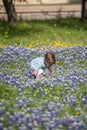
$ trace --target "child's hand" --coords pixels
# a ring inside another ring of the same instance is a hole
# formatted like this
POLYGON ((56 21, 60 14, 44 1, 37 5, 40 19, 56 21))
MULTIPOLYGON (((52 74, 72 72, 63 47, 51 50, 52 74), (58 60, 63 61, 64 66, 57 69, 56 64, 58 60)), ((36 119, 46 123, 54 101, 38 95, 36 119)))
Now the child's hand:
POLYGON ((49 68, 50 73, 52 74, 56 73, 55 72, 53 69, 49 68))
POLYGON ((44 77, 44 73, 42 69, 38 70, 40 71, 34 70, 33 73, 36 77, 38 79, 40 79, 43 75, 44 77))
POLYGON ((56 72, 53 70, 51 70, 51 74, 54 74, 56 72))
POLYGON ((34 70, 33 73, 36 77, 37 79, 41 78, 41 74, 36 70, 34 70))
POLYGON ((38 72, 39 71, 35 70, 34 69, 33 73, 37 78, 38 73, 38 72))
POLYGON ((37 77, 38 79, 42 77, 43 71, 41 68, 38 72, 37 77))
POLYGON ((41 74, 37 74, 36 78, 39 79, 41 78, 41 74))

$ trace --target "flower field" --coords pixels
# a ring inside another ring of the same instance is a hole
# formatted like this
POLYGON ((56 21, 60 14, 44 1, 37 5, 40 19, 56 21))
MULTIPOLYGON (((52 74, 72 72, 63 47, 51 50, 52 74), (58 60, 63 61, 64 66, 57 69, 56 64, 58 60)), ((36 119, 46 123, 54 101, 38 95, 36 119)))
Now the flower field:
POLYGON ((64 42, 62 46, 57 46, 61 44, 58 41, 53 48, 47 47, 49 48, 43 48, 45 47, 39 48, 40 47, 34 48, 27 48, 22 46, 18 46, 15 44, 11 46, 5 47, 0 47, 0 130, 87 130, 87 47, 79 46, 68 46, 64 42), (52 74, 48 74, 40 79, 34 79, 31 74, 31 70, 27 64, 27 62, 37 56, 44 56, 44 54, 49 51, 51 51, 55 53, 56 59, 56 63, 54 67, 55 71, 55 74, 51 75, 52 74))

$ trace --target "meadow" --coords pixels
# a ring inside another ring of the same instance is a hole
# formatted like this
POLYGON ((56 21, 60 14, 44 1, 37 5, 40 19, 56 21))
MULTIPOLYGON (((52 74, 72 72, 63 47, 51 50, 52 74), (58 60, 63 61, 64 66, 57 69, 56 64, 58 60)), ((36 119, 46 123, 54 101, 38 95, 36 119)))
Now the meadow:
POLYGON ((18 23, 13 26, 7 24, 6 22, 4 27, 4 21, 0 21, 1 30, 0 31, 0 130, 87 130, 87 88, 86 90, 87 84, 87 24, 85 21, 84 23, 80 22, 80 19, 74 18, 68 18, 64 19, 50 20, 40 21, 36 20, 30 21, 24 21, 22 20, 18 23), (32 77, 31 70, 27 63, 32 59, 38 56, 44 56, 45 53, 50 51, 54 52, 56 57, 56 63, 53 68, 55 69, 55 74, 47 74, 39 79, 35 79, 32 77))
POLYGON ((10 25, 4 21, 2 20, 0 20, 0 44, 5 45, 7 46, 12 45, 16 43, 18 45, 22 45, 28 47, 30 47, 32 45, 33 47, 38 45, 45 44, 45 45, 54 44, 54 42, 60 42, 60 44, 63 43, 70 44, 68 46, 71 44, 86 45, 87 45, 87 22, 81 22, 79 18, 69 17, 70 18, 66 18, 62 19, 63 18, 48 20, 30 20, 32 21, 25 20, 27 21, 21 20, 16 24, 12 26, 13 25, 10 25))

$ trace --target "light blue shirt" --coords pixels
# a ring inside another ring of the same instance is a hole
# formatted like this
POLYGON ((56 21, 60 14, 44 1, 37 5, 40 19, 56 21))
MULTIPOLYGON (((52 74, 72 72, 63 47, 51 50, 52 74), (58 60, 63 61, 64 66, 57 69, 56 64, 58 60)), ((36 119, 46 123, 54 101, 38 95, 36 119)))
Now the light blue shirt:
POLYGON ((47 68, 45 64, 44 63, 44 57, 36 57, 36 58, 32 60, 28 63, 31 69, 33 70, 37 70, 38 72, 39 69, 43 69, 47 68))

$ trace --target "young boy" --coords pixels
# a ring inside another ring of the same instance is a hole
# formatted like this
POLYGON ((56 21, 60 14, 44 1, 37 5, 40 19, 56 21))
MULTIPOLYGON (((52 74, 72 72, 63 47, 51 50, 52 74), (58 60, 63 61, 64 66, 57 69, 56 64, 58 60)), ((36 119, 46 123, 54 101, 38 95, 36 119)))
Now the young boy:
POLYGON ((54 71, 52 68, 52 65, 56 63, 54 62, 56 62, 54 53, 50 52, 47 52, 44 57, 37 57, 31 61, 30 62, 29 64, 31 69, 32 69, 33 72, 32 72, 34 76, 34 77, 38 78, 42 75, 40 74, 43 73, 44 69, 48 69, 50 73, 52 73, 53 75, 54 71))

